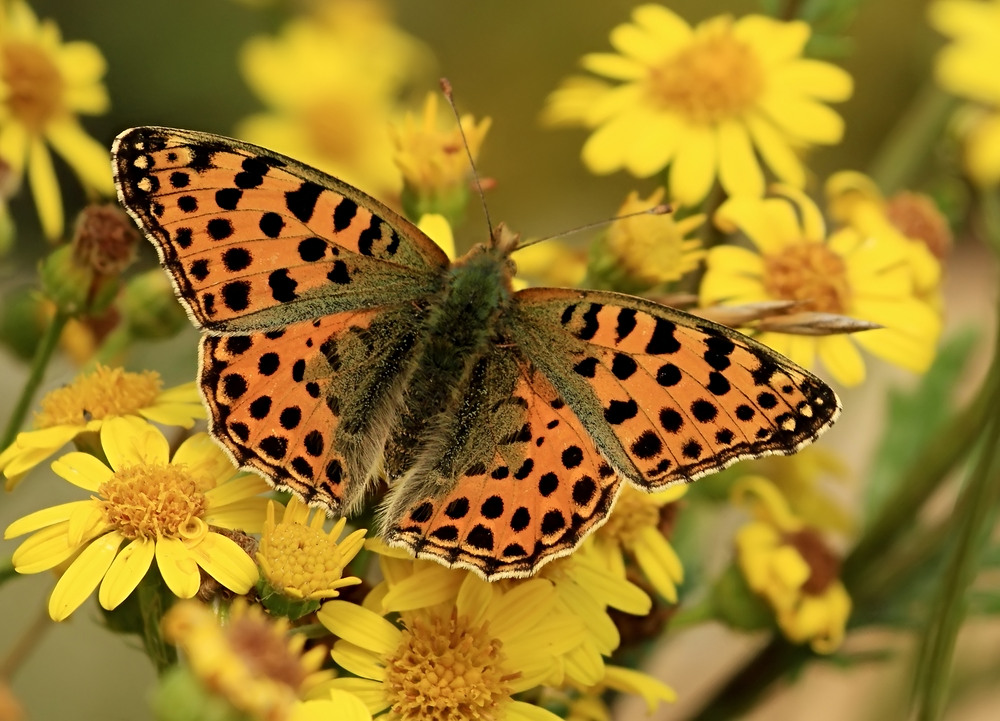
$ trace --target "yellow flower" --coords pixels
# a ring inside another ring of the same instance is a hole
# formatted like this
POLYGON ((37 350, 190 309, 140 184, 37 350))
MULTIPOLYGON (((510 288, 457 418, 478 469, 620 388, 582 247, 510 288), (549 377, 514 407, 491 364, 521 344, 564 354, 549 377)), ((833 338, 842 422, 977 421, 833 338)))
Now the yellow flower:
POLYGON ((652 715, 662 702, 671 703, 676 701, 677 695, 669 686, 645 673, 634 669, 609 665, 600 683, 596 684, 570 703, 567 721, 612 721, 611 712, 604 700, 608 690, 642 697, 646 704, 648 714, 652 715))
POLYGON ((932 361, 943 321, 929 304, 917 297, 910 257, 900 241, 875 232, 866 235, 853 227, 841 228, 828 236, 824 220, 814 202, 789 187, 777 187, 778 197, 764 199, 734 198, 724 203, 715 216, 716 224, 726 232, 742 231, 760 253, 732 245, 717 246, 708 251, 706 272, 699 292, 702 305, 726 303, 739 304, 773 300, 801 301, 801 310, 847 316, 880 324, 885 327, 852 335, 806 336, 764 332, 757 339, 805 368, 813 367, 816 355, 833 377, 845 385, 857 385, 865 379, 865 368, 858 346, 883 359, 914 372, 924 372, 932 361))
POLYGON ((324 170, 383 199, 396 196, 401 188, 400 173, 393 161, 393 147, 387 123, 398 115, 398 99, 408 86, 424 78, 430 67, 429 53, 420 43, 388 22, 386 7, 377 2, 349 2, 318 5, 321 16, 291 20, 277 38, 255 37, 246 44, 241 59, 243 73, 250 87, 273 111, 248 117, 237 127, 238 135, 324 170))
POLYGON ((727 15, 710 19, 693 28, 675 13, 659 5, 645 4, 633 10, 633 21, 614 28, 609 39, 617 52, 587 54, 581 63, 587 70, 621 84, 601 87, 574 77, 550 98, 546 118, 561 124, 577 124, 594 130, 582 149, 583 161, 592 172, 602 174, 624 169, 638 177, 650 177, 670 165, 669 185, 672 198, 684 205, 695 205, 708 194, 716 177, 729 195, 763 195, 765 180, 757 154, 781 180, 801 188, 806 174, 797 152, 814 144, 836 144, 843 135, 843 120, 824 103, 847 100, 853 90, 850 75, 832 64, 800 57, 811 31, 802 21, 783 22, 755 14, 736 20, 727 15))
POLYGON ((850 476, 849 469, 840 457, 822 445, 813 444, 790 456, 770 456, 748 461, 744 468, 754 473, 767 477, 778 488, 793 510, 805 523, 814 528, 844 533, 852 531, 855 524, 854 518, 841 503, 837 502, 832 494, 822 491, 821 479, 831 476, 834 481, 844 483, 850 476))
POLYGON ((984 111, 965 114, 964 160, 967 171, 974 182, 981 186, 993 186, 1000 182, 1000 77, 993 71, 1000 63, 1000 0, 939 0, 929 6, 930 23, 939 31, 953 41, 940 52, 935 67, 935 74, 940 85, 951 93, 971 100, 986 107, 984 111))
POLYGON ((831 653, 841 645, 851 608, 851 600, 838 577, 840 562, 824 544, 818 535, 793 514, 777 488, 763 477, 751 476, 739 480, 732 488, 733 501, 739 505, 750 505, 756 519, 741 528, 736 535, 737 561, 749 587, 767 600, 775 612, 778 626, 789 639, 797 643, 808 642, 817 653, 831 653))
POLYGON ((126 416, 139 417, 164 425, 191 428, 195 420, 205 418, 205 412, 194 383, 187 383, 162 392, 159 374, 152 371, 136 373, 98 365, 93 372, 82 374, 68 385, 51 392, 41 400, 41 409, 35 416, 35 430, 19 433, 12 445, 0 452, 0 468, 6 477, 8 491, 29 471, 67 443, 84 434, 98 432, 107 419, 126 416))
POLYGON ((671 505, 687 492, 687 484, 676 484, 660 492, 651 494, 640 492, 626 485, 623 489, 607 522, 595 534, 594 550, 603 560, 603 565, 615 571, 620 578, 625 579, 625 554, 634 558, 644 576, 658 593, 673 604, 677 602, 677 587, 683 580, 683 565, 662 529, 673 510, 671 505))
POLYGON ((224 586, 239 594, 246 593, 259 578, 256 565, 237 543, 211 528, 238 529, 249 533, 261 530, 266 500, 255 497, 270 486, 259 476, 239 474, 227 456, 206 434, 197 434, 183 442, 171 458, 167 439, 153 426, 135 416, 109 419, 101 426, 100 441, 109 465, 82 451, 65 454, 51 465, 57 475, 92 494, 89 499, 55 506, 25 516, 6 527, 5 539, 34 532, 15 552, 12 561, 18 573, 39 573, 73 559, 55 586, 49 601, 49 615, 57 621, 66 619, 100 585, 98 597, 103 608, 111 610, 124 601, 147 573, 154 558, 167 587, 180 598, 194 597, 201 584, 199 567, 224 586))
POLYGON ((586 251, 571 247, 555 239, 529 245, 517 250, 514 256, 517 268, 517 276, 515 283, 521 283, 521 287, 527 287, 528 283, 523 279, 528 278, 542 285, 560 287, 578 287, 583 283, 587 273, 587 255, 586 251))
POLYGON ((60 191, 47 143, 63 158, 77 175, 87 191, 110 196, 113 192, 107 149, 88 135, 77 119, 76 114, 98 115, 107 111, 109 100, 101 79, 105 71, 105 60, 95 45, 82 41, 63 43, 57 26, 50 20, 40 21, 23 0, 12 0, 0 5, 0 156, 10 167, 16 178, 21 178, 27 170, 29 184, 45 235, 53 239, 63 232, 64 218, 60 191))
POLYGON ((256 557, 267 584, 276 592, 291 599, 311 601, 336 597, 342 587, 360 584, 362 579, 343 575, 344 570, 364 545, 365 529, 356 530, 343 539, 339 538, 346 525, 346 519, 340 519, 328 533, 324 532, 325 513, 309 507, 293 497, 283 509, 280 521, 275 521, 275 501, 268 502, 266 519, 256 557))
MULTIPOLYGON (((467 179, 472 172, 462 135, 449 114, 447 122, 451 130, 439 130, 438 93, 427 94, 422 115, 419 119, 408 110, 402 120, 390 126, 395 149, 394 161, 402 173, 404 181, 404 207, 410 217, 419 217, 426 213, 440 213, 453 220, 460 219, 464 212, 469 193, 467 179)), ((460 118, 470 156, 476 160, 491 123, 491 118, 485 118, 477 123, 472 115, 465 115, 460 118)))
MULTIPOLYGON (((604 558, 593 552, 593 544, 589 539, 572 554, 546 565, 537 576, 553 583, 557 596, 557 612, 560 616, 578 618, 584 630, 577 646, 564 654, 565 672, 568 681, 582 687, 594 686, 606 678, 608 670, 602 657, 609 656, 619 647, 621 640, 619 630, 607 610, 611 608, 642 617, 651 611, 652 601, 643 589, 626 579, 620 569, 607 566, 604 558)), ((504 581, 506 588, 516 587, 519 581, 504 581)))
MULTIPOLYGON (((676 280, 696 268, 705 255, 699 239, 686 237, 704 223, 706 215, 702 214, 692 215, 679 221, 670 213, 660 214, 642 214, 616 220, 611 224, 606 237, 606 244, 618 266, 632 279, 648 287, 676 280)), ((637 191, 632 191, 618 211, 618 215, 623 216, 655 208, 663 203, 664 188, 657 188, 648 199, 641 199, 637 191)))
POLYGON ((325 603, 317 616, 324 626, 340 638, 331 653, 337 664, 358 678, 339 678, 329 682, 330 687, 350 691, 364 700, 372 714, 388 711, 384 718, 393 721, 417 721, 432 718, 492 721, 532 719, 557 721, 554 714, 512 697, 551 679, 561 656, 576 645, 583 628, 578 618, 559 616, 556 593, 551 583, 542 579, 525 580, 505 590, 498 584, 488 584, 472 574, 442 569, 461 581, 458 591, 449 602, 400 612, 400 629, 367 601, 364 607, 336 600, 325 603))
MULTIPOLYGON (((289 633, 289 622, 285 619, 277 620, 267 616, 258 606, 250 606, 239 597, 221 620, 209 607, 194 601, 185 601, 174 605, 163 618, 165 638, 182 649, 186 663, 205 688, 228 701, 234 708, 254 719, 273 721, 310 718, 316 710, 324 710, 324 702, 302 701, 318 686, 333 676, 332 671, 320 670, 327 652, 324 646, 316 646, 305 652, 306 635, 289 633)), ((368 720, 370 716, 358 699, 328 699, 326 703, 336 703, 337 713, 326 718, 368 720), (353 714, 346 713, 354 706, 353 714)))
POLYGON ((838 223, 854 228, 864 235, 877 236, 884 244, 898 243, 910 266, 916 294, 936 306, 940 304, 941 260, 946 256, 951 244, 951 233, 946 220, 929 197, 904 191, 886 199, 874 181, 860 172, 842 171, 831 176, 826 183, 826 195, 831 218, 838 223))

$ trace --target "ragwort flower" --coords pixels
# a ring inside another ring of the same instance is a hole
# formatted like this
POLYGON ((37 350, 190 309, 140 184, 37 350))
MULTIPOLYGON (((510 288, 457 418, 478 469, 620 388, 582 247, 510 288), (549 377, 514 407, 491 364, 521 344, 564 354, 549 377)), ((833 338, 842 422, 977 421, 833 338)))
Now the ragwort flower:
POLYGON ((439 130, 438 93, 428 93, 420 118, 407 111, 402 120, 390 125, 395 151, 394 159, 404 178, 403 204, 408 216, 418 218, 427 213, 440 213, 454 222, 463 216, 469 193, 467 179, 471 172, 469 154, 475 161, 491 124, 491 119, 487 117, 477 123, 473 116, 468 114, 461 117, 462 134, 449 114, 448 130, 439 130))
POLYGON ((378 2, 333 3, 316 9, 320 16, 296 19, 287 24, 277 38, 255 37, 245 45, 241 59, 243 73, 250 87, 272 110, 246 118, 236 130, 239 136, 281 152, 330 173, 383 199, 398 195, 401 188, 401 175, 393 160, 393 148, 388 123, 399 114, 399 100, 407 85, 422 77, 430 67, 429 53, 418 41, 402 32, 386 18, 387 10, 378 2))
POLYGON ((397 604, 412 609, 399 612, 401 628, 383 616, 378 599, 392 588, 392 581, 371 593, 363 606, 335 600, 324 604, 318 615, 321 623, 341 639, 333 647, 333 660, 358 678, 335 678, 328 686, 352 692, 365 701, 373 715, 385 711, 390 721, 418 721, 429 718, 459 721, 509 721, 557 719, 555 715, 512 696, 547 682, 561 682, 561 657, 577 645, 584 630, 579 618, 559 615, 554 585, 543 579, 530 579, 503 589, 500 585, 487 583, 472 574, 440 568, 459 583, 445 601, 429 606, 397 594, 397 604))
POLYGON ((0 156, 18 179, 26 172, 45 236, 56 238, 63 232, 64 219, 61 195, 48 144, 67 162, 87 190, 103 195, 111 195, 113 191, 107 149, 87 134, 77 119, 77 114, 97 115, 106 112, 109 104, 107 93, 101 81, 106 65, 100 51, 91 43, 79 41, 62 43, 58 27, 50 20, 40 21, 23 0, 11 0, 0 5, 0 156))
POLYGON ((810 145, 839 143, 843 133, 843 121, 826 103, 846 100, 852 93, 851 76, 833 64, 801 57, 811 29, 802 21, 784 22, 755 14, 735 20, 727 15, 706 20, 694 28, 673 12, 659 5, 645 3, 633 10, 633 22, 620 25, 611 32, 611 42, 617 52, 587 54, 581 63, 587 70, 621 84, 601 86, 574 78, 550 98, 549 121, 594 129, 581 151, 584 163, 593 172, 602 174, 624 169, 638 177, 649 177, 670 165, 670 196, 683 205, 695 205, 707 195, 717 177, 728 195, 763 195, 766 181, 757 155, 782 181, 801 188, 806 173, 797 153, 810 145))
POLYGON ((627 485, 623 489, 608 520, 595 534, 594 551, 602 560, 602 565, 614 570, 622 580, 626 575, 626 556, 633 557, 644 577, 661 596, 673 603, 677 602, 677 587, 683 580, 683 567, 664 530, 664 520, 671 517, 672 505, 687 492, 687 484, 676 484, 656 493, 643 493, 627 485))
POLYGON ((797 643, 809 643, 817 653, 832 653, 842 642, 851 608, 851 600, 839 578, 839 561, 815 532, 794 515, 776 487, 765 478, 753 476, 741 479, 734 484, 732 492, 734 503, 751 507, 755 520, 740 528, 736 537, 737 562, 749 587, 767 601, 775 612, 777 625, 789 639, 797 643))
POLYGON ((171 458, 167 439, 152 425, 134 416, 108 419, 101 428, 100 441, 109 465, 89 454, 71 451, 51 464, 55 474, 92 494, 90 498, 37 511, 14 522, 5 530, 5 539, 33 532, 13 554, 13 565, 19 573, 38 573, 72 560, 52 591, 48 611, 54 620, 64 620, 100 585, 98 597, 104 609, 114 609, 130 595, 148 571, 154 559, 166 585, 177 597, 192 598, 201 586, 200 568, 233 592, 245 594, 259 578, 256 565, 238 544, 212 527, 257 532, 262 527, 266 499, 256 497, 270 487, 260 476, 240 474, 222 450, 205 434, 197 434, 184 441, 171 458))
POLYGON ((995 71, 1000 63, 1000 0, 939 0, 929 6, 930 22, 937 30, 953 41, 939 53, 935 67, 935 74, 940 85, 951 93, 970 100, 980 107, 964 112, 964 163, 971 178, 978 186, 989 187, 1000 184, 1000 78, 995 71))
POLYGON ((942 323, 940 315, 926 302, 918 297, 909 252, 895 234, 890 238, 874 230, 864 233, 854 227, 841 228, 829 235, 817 205, 801 193, 787 187, 777 187, 778 197, 764 199, 732 198, 721 206, 714 220, 726 232, 742 231, 759 252, 734 245, 719 245, 709 250, 700 295, 702 305, 727 303, 740 304, 774 300, 798 301, 802 310, 847 316, 880 324, 881 328, 851 335, 810 336, 763 332, 757 339, 805 368, 812 367, 817 356, 832 376, 845 385, 857 385, 865 379, 865 367, 858 346, 883 359, 914 372, 925 372, 933 358, 942 323))
POLYGON ((340 588, 360 584, 362 579, 351 576, 344 577, 343 571, 364 545, 365 529, 356 530, 343 539, 339 538, 346 525, 346 519, 340 519, 329 532, 324 532, 325 514, 317 509, 311 509, 295 497, 282 509, 280 520, 276 520, 276 503, 269 500, 264 527, 256 556, 269 590, 297 602, 316 602, 314 608, 318 608, 318 600, 338 597, 340 588))
POLYGON ((41 401, 41 410, 35 415, 35 429, 19 433, 14 442, 0 453, 0 468, 6 477, 8 491, 29 471, 67 443, 87 433, 96 433, 108 419, 127 416, 140 417, 159 424, 191 428, 196 420, 205 418, 205 411, 194 383, 188 383, 163 391, 159 374, 153 371, 135 372, 98 365, 93 372, 80 374, 68 385, 50 392, 41 401))
MULTIPOLYGON (((327 652, 324 646, 304 650, 306 635, 289 633, 289 621, 269 617, 257 606, 250 606, 242 599, 236 599, 224 618, 219 618, 209 607, 194 601, 184 601, 173 606, 164 617, 163 625, 165 637, 183 651, 186 664, 203 686, 211 693, 224 699, 234 708, 259 721, 303 721, 308 718, 325 718, 319 712, 330 712, 326 717, 356 721, 368 721, 370 715, 359 700, 342 691, 335 691, 340 697, 306 700, 312 691, 332 677, 333 671, 320 670, 327 652)), ((161 690, 161 702, 170 702, 161 690)))

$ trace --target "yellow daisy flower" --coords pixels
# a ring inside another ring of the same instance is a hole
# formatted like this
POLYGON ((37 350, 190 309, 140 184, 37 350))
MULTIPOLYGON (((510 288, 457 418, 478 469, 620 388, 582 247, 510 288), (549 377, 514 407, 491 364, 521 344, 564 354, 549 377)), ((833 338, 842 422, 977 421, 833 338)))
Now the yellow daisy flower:
POLYGON ((815 444, 802 449, 791 456, 770 456, 748 461, 743 467, 748 471, 768 478, 780 491, 796 515, 810 527, 842 533, 851 532, 855 527, 855 518, 842 503, 837 501, 833 493, 825 491, 823 481, 827 479, 843 484, 851 477, 850 470, 842 458, 824 446, 815 444))
POLYGON ((753 303, 774 300, 799 301, 802 310, 841 315, 877 323, 884 327, 852 335, 809 336, 764 332, 757 339, 807 369, 812 367, 817 356, 831 375, 843 385, 857 385, 865 379, 865 367, 858 346, 889 362, 918 373, 925 371, 932 361, 942 324, 941 317, 928 303, 917 297, 909 253, 895 235, 889 239, 875 231, 864 234, 854 227, 844 227, 827 236, 826 225, 817 206, 800 192, 782 186, 774 188, 779 197, 764 199, 732 198, 720 207, 714 221, 726 232, 742 231, 759 252, 732 245, 715 246, 707 254, 707 269, 699 292, 702 305, 753 303))
POLYGON ((0 5, 0 157, 9 165, 14 177, 21 178, 27 170, 28 181, 45 235, 53 239, 63 233, 64 217, 60 191, 47 143, 68 163, 87 190, 102 195, 113 195, 113 187, 106 147, 89 136, 79 123, 76 114, 97 115, 107 111, 110 102, 101 80, 106 68, 105 60, 95 45, 81 41, 62 43, 58 27, 50 20, 40 21, 23 0, 11 0, 0 5))
MULTIPOLYGON (((552 582, 557 595, 557 612, 562 616, 578 618, 585 629, 578 646, 564 654, 565 674, 570 682, 583 687, 594 686, 607 677, 607 670, 603 657, 610 656, 620 646, 621 638, 618 628, 608 612, 609 607, 638 617, 650 613, 652 601, 643 589, 626 579, 619 570, 605 565, 602 558, 593 552, 593 544, 589 539, 572 554, 546 565, 537 576, 552 582)), ((520 582, 506 580, 505 585, 509 588, 520 582)))
POLYGON ((240 63, 247 83, 272 111, 251 116, 239 124, 237 135, 287 154, 303 162, 319 168, 384 199, 397 196, 401 188, 401 175, 393 160, 394 150, 387 122, 398 115, 398 99, 408 85, 424 79, 431 67, 429 51, 389 22, 386 7, 377 2, 347 2, 317 6, 321 16, 291 20, 276 38, 262 37, 252 38, 243 49, 240 63))
POLYGON ((471 173, 469 158, 465 150, 465 141, 472 158, 476 159, 491 124, 491 118, 484 118, 477 123, 472 115, 463 115, 461 121, 466 141, 449 114, 447 123, 450 130, 439 130, 438 92, 432 92, 427 95, 420 118, 408 111, 401 121, 391 124, 390 129, 395 150, 394 161, 402 173, 404 181, 403 204, 408 216, 419 217, 427 213, 439 213, 454 221, 462 219, 469 194, 468 178, 471 173))
POLYGON ((634 9, 631 22, 615 27, 609 39, 617 52, 587 54, 581 62, 587 70, 621 84, 603 87, 574 78, 550 97, 547 117, 561 124, 577 124, 594 130, 583 147, 582 160, 592 172, 602 174, 624 169, 638 177, 650 177, 670 165, 669 185, 672 198, 686 206, 697 204, 707 195, 717 177, 727 194, 762 196, 766 184, 758 156, 782 181, 801 188, 806 173, 797 153, 814 144, 838 144, 843 134, 843 120, 824 103, 846 100, 852 94, 852 80, 846 72, 831 64, 801 57, 811 29, 802 21, 784 22, 754 14, 735 20, 728 15, 711 18, 694 27, 661 5, 643 4, 634 9))
POLYGON ((953 41, 940 52, 935 65, 935 75, 940 85, 951 93, 971 100, 985 107, 976 112, 966 112, 964 119, 964 160, 967 172, 977 185, 989 187, 1000 183, 1000 79, 993 70, 1000 64, 1000 0, 939 0, 929 6, 930 23, 953 41))
MULTIPOLYGON (((183 651, 185 663, 204 688, 250 718, 265 721, 304 721, 311 718, 342 719, 353 721, 368 721, 371 717, 362 703, 346 692, 336 691, 337 696, 305 701, 312 691, 332 677, 333 671, 320 670, 327 653, 325 647, 319 645, 305 651, 306 635, 289 633, 290 626, 288 620, 270 618, 258 606, 250 606, 241 598, 237 598, 224 618, 220 618, 208 607, 192 600, 175 604, 165 615, 163 625, 165 637, 183 651)), ((161 689, 158 703, 170 703, 170 696, 161 689)))
POLYGON ((159 374, 153 371, 134 372, 98 365, 93 372, 81 374, 68 385, 50 392, 41 400, 41 410, 36 414, 34 424, 36 429, 19 433, 14 442, 0 453, 0 469, 6 477, 8 491, 29 471, 67 443, 87 433, 96 433, 108 419, 127 416, 138 417, 164 425, 191 428, 196 420, 205 418, 205 411, 194 382, 183 384, 164 391, 159 374))
POLYGON ((621 693, 640 696, 646 704, 648 714, 652 715, 662 703, 674 703, 677 698, 676 692, 663 682, 641 671, 624 667, 607 665, 604 676, 599 683, 591 687, 569 703, 566 721, 613 721, 611 710, 604 699, 609 690, 621 693))
MULTIPOLYGON (((679 221, 671 213, 633 215, 613 221, 608 229, 605 242, 610 255, 609 261, 631 281, 640 285, 642 289, 677 280, 697 268, 704 257, 700 239, 687 237, 703 224, 706 218, 704 214, 691 215, 679 221)), ((632 191, 618 211, 619 217, 657 208, 663 203, 664 189, 658 188, 646 199, 641 199, 637 191, 632 191)))
POLYGON ((335 662, 357 678, 339 678, 329 682, 330 687, 350 691, 365 701, 371 714, 387 712, 384 718, 391 721, 415 721, 431 718, 467 719, 473 721, 557 720, 557 715, 512 697, 550 680, 561 656, 576 646, 583 629, 579 618, 559 616, 556 593, 551 583, 540 578, 521 582, 506 590, 468 574, 449 572, 464 579, 454 601, 399 613, 400 627, 369 607, 336 600, 325 603, 317 617, 339 639, 331 652, 335 662))
POLYGON ((851 600, 839 578, 839 561, 826 546, 816 533, 795 516, 776 487, 763 477, 751 476, 738 480, 731 490, 734 503, 751 507, 755 520, 742 527, 736 535, 737 562, 749 587, 767 600, 775 612, 778 625, 787 638, 797 643, 808 642, 817 653, 831 653, 839 647, 843 639, 851 608, 851 600))
POLYGON ((683 565, 664 532, 674 508, 670 507, 687 492, 687 484, 677 484, 657 493, 640 492, 626 485, 623 489, 608 520, 595 534, 594 552, 602 559, 602 566, 613 570, 622 580, 626 575, 626 555, 634 559, 643 575, 660 595, 672 603, 677 603, 677 585, 683 582, 683 565))
POLYGON ((841 171, 831 176, 827 181, 825 189, 831 219, 840 224, 855 228, 864 235, 878 236, 884 243, 899 243, 910 264, 915 292, 936 307, 940 305, 941 261, 947 254, 952 243, 951 232, 947 221, 928 196, 907 192, 898 193, 887 199, 872 179, 861 173, 850 171, 841 171))
POLYGON ((104 609, 114 609, 128 597, 149 570, 154 558, 167 587, 180 598, 192 598, 201 586, 200 568, 235 593, 245 594, 259 578, 255 562, 232 540, 212 528, 237 529, 250 533, 262 530, 266 500, 256 496, 271 488, 260 476, 240 474, 225 454, 206 434, 197 434, 184 441, 171 458, 167 439, 153 425, 132 416, 106 420, 100 431, 101 446, 109 465, 86 453, 72 451, 51 464, 55 474, 92 494, 90 498, 37 511, 14 522, 5 529, 5 539, 33 533, 13 554, 14 569, 25 574, 46 571, 72 559, 49 598, 49 614, 56 621, 64 620, 100 585, 98 597, 104 609))
MULTIPOLYGON (((309 606, 311 611, 319 607, 318 600, 338 597, 340 588, 360 584, 362 579, 351 576, 344 577, 342 573, 364 545, 365 529, 359 529, 340 540, 347 519, 340 519, 329 532, 324 532, 325 514, 317 509, 311 509, 295 497, 282 510, 280 520, 276 521, 276 502, 268 501, 267 513, 256 557, 269 591, 294 601, 314 602, 316 606, 309 606)), ((264 603, 274 612, 273 604, 265 596, 264 603)))

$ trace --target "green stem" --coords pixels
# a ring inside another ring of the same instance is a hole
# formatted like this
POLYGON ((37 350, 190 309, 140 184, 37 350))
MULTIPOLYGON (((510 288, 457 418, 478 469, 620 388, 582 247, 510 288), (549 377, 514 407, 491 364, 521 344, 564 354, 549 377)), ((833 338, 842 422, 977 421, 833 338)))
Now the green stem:
POLYGON ((938 88, 933 81, 929 81, 916 97, 889 134, 869 168, 869 174, 885 193, 892 193, 904 188, 911 183, 934 149, 957 102, 954 98, 938 88))
POLYGON ((959 510, 951 524, 958 534, 958 541, 940 584, 938 597, 929 614, 930 618, 923 637, 913 682, 917 721, 934 721, 941 718, 950 685, 950 671, 956 640, 966 612, 965 594, 975 578, 983 546, 995 516, 995 507, 1000 498, 1000 485, 996 478, 997 445, 1000 441, 1000 418, 993 416, 985 435, 983 453, 957 505, 959 510))
POLYGON ((61 334, 70 316, 58 310, 36 348, 29 377, 23 388, 0 442, 0 449, 7 448, 14 440, 23 423, 35 394, 43 379, 45 372, 61 334))
POLYGON ((844 563, 842 579, 849 589, 864 583, 873 562, 885 557, 887 550, 904 533, 911 528, 919 510, 952 468, 967 455, 977 438, 989 409, 989 401, 995 381, 991 372, 975 397, 932 444, 926 447, 901 475, 907 482, 897 484, 895 494, 883 504, 880 513, 870 525, 844 563))
POLYGON ((47 606, 43 605, 38 610, 33 621, 21 634, 9 652, 0 662, 0 681, 9 681, 30 655, 40 644, 45 635, 54 625, 49 616, 47 606))
POLYGON ((156 667, 158 673, 162 673, 177 662, 176 651, 162 636, 162 619, 166 610, 165 599, 169 594, 158 573, 147 573, 136 590, 141 617, 143 643, 148 655, 156 667))

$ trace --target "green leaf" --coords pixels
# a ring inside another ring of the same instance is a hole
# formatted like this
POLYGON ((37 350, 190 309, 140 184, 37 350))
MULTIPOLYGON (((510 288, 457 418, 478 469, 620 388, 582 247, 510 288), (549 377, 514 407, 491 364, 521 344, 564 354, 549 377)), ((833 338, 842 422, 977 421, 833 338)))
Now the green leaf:
POLYGON ((915 389, 908 391, 894 390, 890 392, 885 431, 875 455, 866 490, 865 506, 866 520, 877 516, 886 500, 900 484, 907 480, 899 471, 906 468, 916 448, 921 448, 948 424, 953 413, 955 388, 964 375, 972 349, 980 337, 979 329, 969 327, 953 336, 943 344, 932 366, 915 389))

